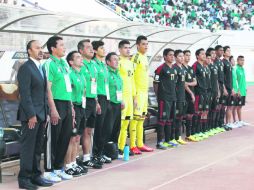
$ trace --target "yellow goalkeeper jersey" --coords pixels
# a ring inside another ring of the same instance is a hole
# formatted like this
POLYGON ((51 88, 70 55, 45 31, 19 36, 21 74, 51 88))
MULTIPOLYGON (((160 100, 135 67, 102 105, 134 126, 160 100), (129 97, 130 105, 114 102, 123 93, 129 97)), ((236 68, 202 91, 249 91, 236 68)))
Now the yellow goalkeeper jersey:
POLYGON ((122 76, 123 86, 123 96, 130 95, 135 96, 136 94, 135 84, 134 79, 134 64, 127 58, 120 56, 119 63, 119 71, 121 78, 122 76))
POLYGON ((134 64, 134 78, 136 90, 138 92, 148 92, 149 84, 149 65, 148 61, 147 56, 142 54, 139 52, 137 52, 132 58, 131 60, 134 64))

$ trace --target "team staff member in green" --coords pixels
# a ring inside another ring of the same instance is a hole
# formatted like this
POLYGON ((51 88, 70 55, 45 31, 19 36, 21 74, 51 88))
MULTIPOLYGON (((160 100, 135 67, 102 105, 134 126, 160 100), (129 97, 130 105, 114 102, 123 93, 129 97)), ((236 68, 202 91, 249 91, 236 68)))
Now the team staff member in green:
POLYGON ((62 57, 65 55, 65 48, 63 38, 58 36, 54 36, 49 38, 47 42, 47 48, 50 54, 50 58, 45 62, 45 69, 47 74, 48 84, 48 99, 50 111, 50 117, 52 125, 51 129, 51 133, 48 137, 46 156, 46 162, 45 169, 44 178, 49 181, 55 182, 72 178, 72 176, 65 173, 63 169, 64 163, 64 158, 68 147, 72 132, 72 118, 74 111, 72 107, 71 98, 71 94, 72 90, 69 75, 69 66, 62 57), (51 156, 51 162, 49 161, 51 156), (50 146, 51 146, 51 152, 50 151, 50 146), (49 144, 51 140, 51 144, 49 144))
POLYGON ((81 69, 81 73, 85 76, 86 82, 86 106, 85 110, 86 118, 86 124, 81 123, 81 125, 85 125, 86 126, 83 133, 82 143, 83 155, 83 160, 82 165, 86 167, 98 169, 102 169, 102 166, 95 161, 96 160, 91 159, 90 153, 91 145, 91 140, 93 132, 94 126, 95 128, 96 115, 97 93, 97 83, 98 75, 97 70, 95 64, 92 60, 94 53, 92 45, 90 42, 90 40, 86 39, 87 40, 83 40, 78 43, 78 51, 81 55, 83 59, 83 65, 81 69))
POLYGON ((103 131, 102 131, 105 135, 105 137, 104 144, 111 141, 117 144, 120 131, 121 123, 121 108, 123 108, 122 101, 122 95, 123 83, 122 79, 118 70, 118 62, 119 58, 115 52, 112 52, 106 55, 106 64, 108 65, 109 77, 109 84, 110 102, 108 107, 106 116, 107 120, 108 121, 104 121, 103 131))
POLYGON ((237 59, 236 74, 237 81, 238 87, 238 91, 236 93, 238 94, 239 98, 238 102, 237 103, 237 113, 239 121, 239 125, 243 126, 248 124, 244 122, 242 120, 242 106, 246 105, 245 104, 246 94, 247 96, 246 79, 244 65, 245 59, 244 61, 244 56, 239 55, 237 59))
MULTIPOLYGON (((232 85, 234 92, 236 92, 238 91, 238 87, 236 75, 236 66, 234 56, 230 56, 229 60, 232 66, 232 85)), ((232 99, 234 102, 233 106, 232 104, 232 109, 233 123, 231 125, 232 128, 237 128, 238 126, 238 122, 236 122, 236 106, 238 99, 238 94, 236 93, 235 94, 232 98, 232 99)))
POLYGON ((65 157, 66 167, 65 171, 66 173, 75 177, 87 173, 87 168, 80 166, 76 163, 76 157, 78 156, 79 150, 80 141, 80 137, 83 133, 84 128, 85 126, 85 122, 81 123, 82 120, 86 120, 85 114, 86 98, 85 96, 86 82, 84 75, 80 72, 81 68, 83 65, 82 60, 82 56, 77 51, 73 51, 68 54, 66 59, 70 67, 71 72, 70 73, 70 78, 72 89, 72 102, 74 107, 75 113, 75 119, 73 123, 73 127, 72 136, 70 140, 68 149, 67 153, 65 157))
POLYGON ((103 139, 105 138, 105 133, 102 132, 103 128, 104 121, 106 114, 109 101, 109 96, 108 75, 108 70, 106 65, 103 61, 105 57, 105 53, 104 42, 100 41, 93 41, 92 44, 95 53, 94 57, 93 61, 94 60, 98 75, 97 86, 98 101, 97 108, 98 106, 98 111, 96 117, 94 136, 93 143, 93 156, 96 161, 100 164, 107 163, 111 163, 111 159, 103 155, 103 151, 104 147, 103 139))

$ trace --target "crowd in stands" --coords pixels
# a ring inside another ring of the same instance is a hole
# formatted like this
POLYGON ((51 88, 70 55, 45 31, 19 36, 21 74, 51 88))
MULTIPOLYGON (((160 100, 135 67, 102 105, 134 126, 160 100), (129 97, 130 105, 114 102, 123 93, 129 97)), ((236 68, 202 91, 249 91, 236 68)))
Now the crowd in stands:
POLYGON ((208 29, 212 31, 223 30, 254 30, 254 0, 115 0, 114 3, 123 9, 122 13, 126 16, 131 20, 136 21, 140 21, 147 23, 157 24, 167 26, 178 28, 199 29, 208 29))
MULTIPOLYGON (((10 0, 12 1, 8 0, 0 0, 0 4, 1 4, 16 5, 14 6, 20 5, 22 7, 26 7, 27 4, 20 0, 10 0)), ((29 7, 32 7, 36 9, 41 9, 41 6, 40 8, 38 2, 34 2, 34 4, 31 2, 27 2, 29 5, 29 7)))

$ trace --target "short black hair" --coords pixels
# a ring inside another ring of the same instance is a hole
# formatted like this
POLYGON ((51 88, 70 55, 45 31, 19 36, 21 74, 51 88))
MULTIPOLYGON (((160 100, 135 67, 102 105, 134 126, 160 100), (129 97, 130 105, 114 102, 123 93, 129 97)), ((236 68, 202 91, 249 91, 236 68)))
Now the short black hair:
POLYGON ((216 45, 218 46, 215 46, 215 50, 217 51, 222 48, 224 48, 220 45, 216 45))
POLYGON ((174 51, 174 56, 176 57, 181 53, 183 53, 183 51, 179 49, 174 51))
POLYGON ((136 40, 136 44, 140 44, 142 40, 147 40, 147 37, 142 35, 141 35, 139 36, 138 36, 136 40))
POLYGON ((237 59, 243 59, 244 57, 245 56, 239 55, 237 59))
POLYGON ((38 40, 32 40, 28 42, 26 48, 26 52, 27 50, 28 58, 30 56, 28 50, 31 49, 32 43, 38 40))
POLYGON ((235 57, 231 56, 229 58, 230 63, 231 61, 231 60, 235 57))
POLYGON ((210 54, 211 56, 211 52, 214 51, 215 51, 215 49, 210 47, 210 49, 209 47, 206 51, 206 54, 210 54))
POLYGON ((81 52, 79 51, 84 49, 84 43, 89 42, 90 44, 90 40, 89 39, 85 39, 80 41, 79 42, 77 46, 78 52, 81 52))
POLYGON ((224 46, 223 49, 224 53, 228 50, 226 49, 230 49, 230 46, 224 46))
POLYGON ((164 48, 163 55, 163 56, 167 56, 169 52, 173 52, 174 54, 174 50, 170 48, 166 48, 165 50, 164 48))
POLYGON ((191 51, 189 50, 185 50, 183 51, 184 55, 187 53, 191 53, 191 51))
POLYGON ((117 56, 118 55, 114 52, 111 52, 107 54, 105 60, 107 64, 107 61, 110 61, 111 57, 115 55, 117 56))
POLYGON ((206 52, 206 57, 211 56, 211 53, 210 52, 206 52))
POLYGON ((73 61, 74 55, 76 53, 80 53, 78 51, 74 50, 75 51, 71 51, 70 54, 69 52, 66 58, 67 62, 69 65, 70 66, 71 66, 70 61, 73 61))
POLYGON ((93 50, 97 51, 99 47, 104 45, 104 42, 102 41, 94 41, 92 42, 93 50))
POLYGON ((53 36, 49 38, 47 42, 47 47, 49 54, 52 54, 52 49, 50 48, 55 47, 56 49, 57 43, 58 40, 63 40, 63 38, 59 36, 53 36))
POLYGON ((130 45, 130 42, 127 40, 123 40, 119 42, 118 47, 119 48, 121 48, 126 44, 130 45))
POLYGON ((200 55, 201 51, 206 51, 202 48, 201 48, 197 50, 196 51, 195 53, 196 57, 200 55))

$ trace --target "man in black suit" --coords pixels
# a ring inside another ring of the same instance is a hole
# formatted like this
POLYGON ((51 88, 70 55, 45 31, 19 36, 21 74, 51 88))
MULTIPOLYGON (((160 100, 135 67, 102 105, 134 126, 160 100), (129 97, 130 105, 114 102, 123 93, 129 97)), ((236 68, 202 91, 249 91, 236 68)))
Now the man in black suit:
POLYGON ((17 116, 19 121, 20 119, 22 126, 22 135, 20 141, 21 145, 20 158, 20 171, 18 177, 19 188, 24 189, 37 189, 37 186, 51 186, 52 184, 44 181, 41 177, 41 171, 40 167, 41 153, 43 142, 43 138, 45 129, 45 125, 47 120, 48 109, 47 88, 47 82, 45 72, 40 62, 43 58, 43 54, 40 43, 35 40, 33 40, 27 43, 27 51, 29 58, 20 68, 17 76, 18 80, 18 84, 20 96, 20 102, 17 116))

